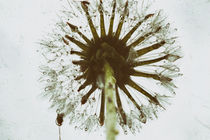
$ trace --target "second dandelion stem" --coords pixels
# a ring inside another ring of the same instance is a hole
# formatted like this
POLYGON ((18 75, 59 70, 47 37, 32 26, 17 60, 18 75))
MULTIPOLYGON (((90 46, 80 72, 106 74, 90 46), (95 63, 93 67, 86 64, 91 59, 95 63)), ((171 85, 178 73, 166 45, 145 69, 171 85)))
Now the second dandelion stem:
POLYGON ((115 127, 116 127, 116 123, 117 119, 115 105, 114 100, 115 102, 115 88, 116 80, 115 80, 113 71, 111 67, 108 62, 105 62, 104 68, 105 76, 105 89, 106 105, 106 118, 105 122, 106 128, 106 139, 109 140, 115 140, 115 138, 118 133, 118 132, 115 127))

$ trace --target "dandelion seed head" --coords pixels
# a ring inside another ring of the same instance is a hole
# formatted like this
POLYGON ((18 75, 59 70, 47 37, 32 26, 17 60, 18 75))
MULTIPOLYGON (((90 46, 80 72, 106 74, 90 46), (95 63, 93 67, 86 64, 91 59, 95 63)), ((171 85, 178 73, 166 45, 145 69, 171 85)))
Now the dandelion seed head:
POLYGON ((176 86, 173 82, 173 78, 180 77, 179 68, 173 63, 181 57, 180 47, 176 43, 177 38, 175 33, 177 29, 173 29, 170 24, 166 22, 166 18, 163 14, 163 11, 152 11, 150 8, 151 2, 132 0, 127 1, 111 0, 93 0, 91 1, 69 1, 64 5, 52 30, 42 39, 40 43, 42 47, 40 51, 43 57, 43 64, 40 68, 41 76, 40 80, 43 84, 43 96, 48 98, 51 103, 50 107, 60 111, 58 113, 63 113, 65 117, 69 118, 69 123, 79 129, 87 131, 93 131, 99 129, 103 124, 105 119, 104 114, 106 112, 105 103, 105 95, 103 91, 104 85, 104 72, 103 67, 106 60, 110 64, 114 72, 114 76, 116 80, 116 99, 115 103, 118 121, 118 125, 121 126, 126 135, 129 131, 135 133, 140 131, 142 126, 154 118, 158 117, 158 110, 165 110, 164 105, 168 103, 168 98, 174 95, 176 86), (153 91, 152 86, 144 86, 140 80, 149 81, 150 84, 155 81, 154 86, 157 91, 153 91), (160 87, 169 90, 159 90, 160 87))

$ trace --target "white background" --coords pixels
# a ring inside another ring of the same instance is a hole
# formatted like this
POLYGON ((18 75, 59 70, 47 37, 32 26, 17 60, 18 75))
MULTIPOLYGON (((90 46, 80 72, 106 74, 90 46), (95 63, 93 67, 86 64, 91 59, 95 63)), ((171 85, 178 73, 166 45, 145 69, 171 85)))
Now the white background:
MULTIPOLYGON (((54 15, 60 2, 59 0, 0 0, 0 140, 58 140, 58 129, 55 123, 56 114, 54 110, 49 109, 49 102, 40 97, 40 84, 38 84, 40 59, 37 50, 39 46, 36 42, 40 39, 44 29, 49 23, 49 21, 54 15)), ((161 112, 158 119, 150 122, 143 128, 140 134, 135 135, 129 135, 125 136, 121 133, 118 137, 118 140, 125 140, 127 139, 140 140, 209 140, 210 138, 210 46, 210 3, 206 0, 157 0, 154 4, 157 9, 164 9, 164 13, 168 16, 168 20, 173 22, 173 26, 178 28, 179 39, 184 56, 183 60, 179 60, 181 70, 184 75, 178 81, 177 95, 173 100, 172 105, 167 107, 167 111, 161 112)), ((67 123, 62 126, 62 132, 63 140, 72 140, 76 139, 85 140, 92 140, 105 139, 103 132, 93 133, 88 133, 76 131, 67 123)))

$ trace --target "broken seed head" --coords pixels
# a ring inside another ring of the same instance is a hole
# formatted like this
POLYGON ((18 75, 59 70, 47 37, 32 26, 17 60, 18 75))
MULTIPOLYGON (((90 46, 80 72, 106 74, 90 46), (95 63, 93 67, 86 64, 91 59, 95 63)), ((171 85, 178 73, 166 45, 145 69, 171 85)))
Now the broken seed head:
POLYGON ((86 130, 92 130, 104 125, 105 115, 105 107, 104 78, 104 66, 107 61, 113 70, 116 83, 116 105, 119 123, 126 133, 128 129, 133 133, 139 130, 142 124, 146 124, 147 120, 157 116, 156 113, 158 109, 163 108, 162 101, 164 97, 169 97, 161 93, 155 93, 145 88, 132 78, 133 77, 148 79, 152 79, 159 82, 174 93, 173 75, 178 73, 178 71, 172 71, 169 67, 174 67, 173 62, 181 57, 177 53, 175 43, 175 38, 171 35, 172 31, 163 19, 160 12, 154 13, 147 13, 146 10, 137 15, 137 8, 135 5, 137 1, 126 1, 122 7, 116 0, 112 1, 95 0, 90 2, 83 1, 79 2, 73 1, 69 2, 72 11, 64 11, 65 15, 57 27, 58 36, 53 36, 51 40, 42 40, 42 44, 45 51, 44 55, 47 61, 46 65, 41 67, 42 73, 48 73, 55 72, 54 76, 49 76, 43 75, 42 81, 46 81, 46 79, 53 79, 54 82, 47 82, 46 87, 53 87, 43 93, 51 99, 52 103, 52 107, 54 107, 69 117, 71 124, 76 124, 80 128, 86 130), (74 20, 83 21, 85 17, 85 23, 80 25, 82 28, 70 22, 74 20), (142 71, 141 68, 152 67, 152 71, 142 71), (54 59, 47 58, 47 55, 53 55, 54 59), (74 56, 80 57, 77 60, 74 56), (57 54, 62 51, 62 55, 57 54), (131 92, 131 87, 135 92, 131 92), (70 54, 64 52, 69 52, 70 47, 70 54))

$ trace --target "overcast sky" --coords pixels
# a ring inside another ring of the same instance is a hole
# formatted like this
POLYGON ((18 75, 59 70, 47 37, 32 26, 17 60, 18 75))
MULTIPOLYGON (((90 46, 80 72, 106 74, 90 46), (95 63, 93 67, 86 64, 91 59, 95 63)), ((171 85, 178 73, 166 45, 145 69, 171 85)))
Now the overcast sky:
MULTIPOLYGON (((40 84, 38 84, 40 59, 37 50, 39 46, 36 42, 39 40, 44 29, 49 24, 49 20, 54 16, 60 2, 59 0, 0 0, 0 140, 58 140, 58 129, 55 123, 56 114, 54 110, 50 110, 48 101, 40 97, 40 84)), ((153 6, 159 9, 164 9, 164 13, 168 16, 168 20, 178 29, 179 40, 184 56, 179 62, 183 76, 177 80, 177 94, 173 101, 172 105, 167 107, 166 111, 159 113, 159 118, 150 122, 142 129, 141 133, 134 136, 130 135, 125 136, 121 133, 118 137, 118 140, 124 140, 128 139, 139 140, 210 140, 210 130, 203 125, 210 127, 210 35, 210 2, 207 0, 156 0, 153 6)), ((93 133, 87 133, 80 131, 76 131, 67 123, 62 126, 62 132, 63 140, 72 140, 77 139, 84 140, 105 139, 103 132, 93 133)))

